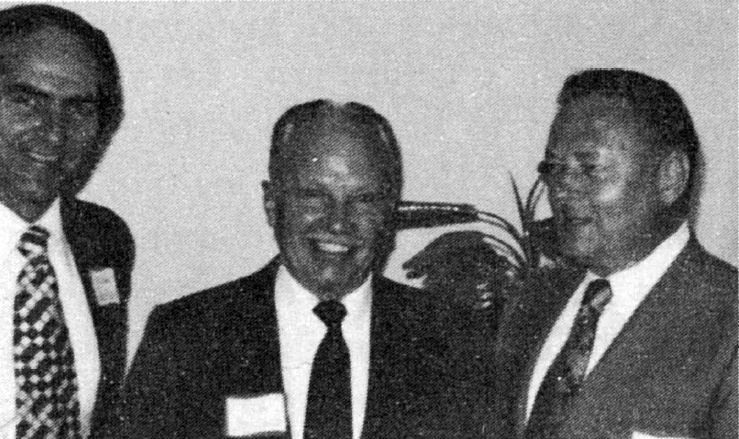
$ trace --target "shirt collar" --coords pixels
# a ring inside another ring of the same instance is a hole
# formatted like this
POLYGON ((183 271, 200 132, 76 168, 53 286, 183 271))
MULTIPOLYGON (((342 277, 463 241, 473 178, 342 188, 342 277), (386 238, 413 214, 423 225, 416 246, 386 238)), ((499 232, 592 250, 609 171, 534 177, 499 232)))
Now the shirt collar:
MULTIPOLYGON (((686 245, 691 235, 686 221, 671 235, 657 246, 648 256, 629 268, 612 274, 606 278, 609 282, 615 298, 641 300, 661 278, 686 245)), ((587 283, 600 277, 589 271, 583 283, 587 283)))
MULTIPOLYGON (((27 222, 6 206, 0 203, 0 238, 0 254, 6 256, 12 252, 17 246, 21 236, 31 224, 27 222)), ((47 210, 34 224, 44 228, 50 233, 50 241, 58 241, 63 239, 63 233, 61 217, 60 201, 58 197, 47 210)))
MULTIPOLYGON (((299 310, 306 310, 312 314, 312 309, 321 301, 315 295, 299 283, 290 273, 285 267, 281 265, 278 270, 275 285, 276 300, 279 307, 285 307, 299 312, 299 310)), ((343 297, 340 301, 346 307, 347 313, 347 319, 353 320, 358 316, 369 314, 371 305, 371 289, 372 275, 370 275, 361 286, 343 297)))
POLYGON ((50 207, 35 224, 46 229, 50 234, 50 239, 57 240, 61 239, 63 235, 63 230, 62 225, 60 203, 59 199, 57 198, 50 207))

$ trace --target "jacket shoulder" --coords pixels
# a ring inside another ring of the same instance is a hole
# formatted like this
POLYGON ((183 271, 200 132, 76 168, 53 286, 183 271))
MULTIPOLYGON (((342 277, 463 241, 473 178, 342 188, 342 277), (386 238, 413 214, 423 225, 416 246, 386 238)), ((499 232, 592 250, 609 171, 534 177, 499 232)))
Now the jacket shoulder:
POLYGON ((75 199, 69 199, 62 202, 62 210, 64 219, 71 222, 70 226, 74 227, 79 230, 83 228, 86 233, 91 233, 98 236, 116 235, 128 241, 132 241, 132 236, 126 222, 117 214, 107 207, 83 200, 75 199))
POLYGON ((737 269, 733 266, 704 250, 701 246, 693 242, 681 257, 680 263, 676 263, 674 269, 675 274, 670 284, 679 291, 681 301, 691 310, 700 312, 694 319, 701 332, 707 332, 710 328, 714 328, 718 334, 724 334, 731 338, 736 338, 737 307, 739 302, 738 281, 737 269))
POLYGON ((118 215, 109 208, 90 202, 77 199, 64 199, 62 203, 62 217, 65 234, 78 255, 92 259, 102 259, 113 265, 123 266, 130 270, 133 266, 135 255, 134 239, 126 222, 118 215))
POLYGON ((738 284, 737 285, 738 275, 737 268, 704 250, 701 246, 691 257, 689 257, 685 270, 691 277, 712 287, 729 292, 736 296, 738 284))
POLYGON ((227 321, 224 317, 238 311, 247 311, 247 305, 259 300, 263 303, 269 303, 274 283, 274 264, 271 264, 261 270, 251 275, 244 277, 185 296, 155 307, 149 319, 152 326, 181 327, 200 327, 207 324, 216 324, 220 321, 227 321))
POLYGON ((429 292, 381 277, 374 283, 374 296, 373 301, 377 312, 389 315, 393 315, 409 323, 429 324, 439 320, 441 316, 449 312, 447 305, 429 292))

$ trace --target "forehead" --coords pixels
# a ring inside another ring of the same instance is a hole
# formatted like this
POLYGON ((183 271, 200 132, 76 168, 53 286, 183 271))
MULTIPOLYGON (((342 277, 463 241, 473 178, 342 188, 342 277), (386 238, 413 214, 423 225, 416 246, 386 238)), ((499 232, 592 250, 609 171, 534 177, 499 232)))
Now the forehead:
POLYGON ((648 144, 639 133, 637 120, 633 112, 622 99, 591 95, 570 103, 561 109, 555 118, 551 129, 547 152, 559 154, 578 153, 620 152, 632 155, 641 155, 651 150, 648 144))
POLYGON ((47 27, 25 36, 8 39, 0 45, 0 71, 3 79, 32 86, 50 94, 67 95, 97 95, 99 79, 98 65, 94 57, 83 41, 77 36, 54 27, 47 27))
POLYGON ((386 161, 376 140, 350 128, 333 128, 308 132, 296 133, 295 137, 287 147, 283 159, 290 165, 283 168, 289 173, 308 177, 332 174, 367 180, 379 181, 384 177, 383 169, 390 165, 386 161))

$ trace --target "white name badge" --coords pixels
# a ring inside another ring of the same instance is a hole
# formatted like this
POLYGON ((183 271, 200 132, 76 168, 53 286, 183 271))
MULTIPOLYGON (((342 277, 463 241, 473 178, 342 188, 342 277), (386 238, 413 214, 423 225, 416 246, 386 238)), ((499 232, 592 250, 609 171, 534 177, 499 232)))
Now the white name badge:
POLYGON ((632 433, 632 439, 691 439, 681 436, 680 437, 674 436, 662 436, 664 435, 656 436, 636 431, 632 433))
POLYGON ((120 298, 116 283, 115 276, 113 269, 109 267, 101 268, 91 269, 89 272, 92 286, 97 300, 98 306, 103 306, 111 304, 120 304, 120 298))
POLYGON ((285 399, 283 393, 273 393, 254 397, 227 397, 226 404, 227 436, 232 437, 245 436, 268 433, 285 433, 287 429, 287 424, 285 406, 285 399))

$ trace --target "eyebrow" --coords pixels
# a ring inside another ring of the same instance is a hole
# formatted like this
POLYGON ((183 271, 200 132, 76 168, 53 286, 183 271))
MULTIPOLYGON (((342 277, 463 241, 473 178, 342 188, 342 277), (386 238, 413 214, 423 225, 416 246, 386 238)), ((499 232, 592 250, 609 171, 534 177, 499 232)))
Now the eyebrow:
MULTIPOLYGON (((574 151, 570 155, 579 161, 598 160, 600 156, 599 152, 595 151, 574 151)), ((545 160, 565 160, 570 154, 558 154, 552 151, 545 151, 545 160)))
POLYGON ((599 152, 593 151, 575 151, 574 154, 575 158, 579 160, 597 160, 600 156, 599 152))
MULTIPOLYGON (((22 93, 46 99, 53 99, 52 95, 31 85, 22 83, 15 83, 8 85, 6 89, 11 92, 22 93)), ((98 103, 100 99, 93 95, 81 95, 79 96, 72 96, 62 99, 67 102, 80 103, 98 103)))

